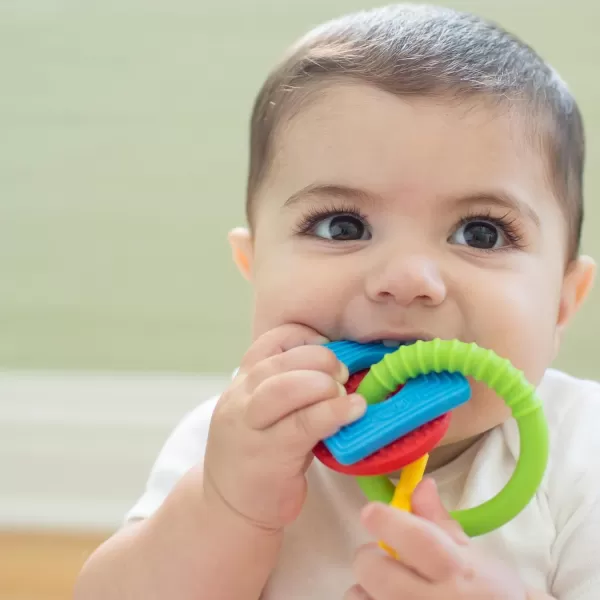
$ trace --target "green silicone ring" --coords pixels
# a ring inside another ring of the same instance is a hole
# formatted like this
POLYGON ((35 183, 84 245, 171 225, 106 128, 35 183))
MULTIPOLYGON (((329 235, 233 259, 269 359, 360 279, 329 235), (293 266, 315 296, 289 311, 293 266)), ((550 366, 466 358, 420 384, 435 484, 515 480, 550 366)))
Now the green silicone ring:
MULTIPOLYGON (((452 512, 451 516, 458 521, 466 533, 472 537, 482 535, 497 529, 517 516, 527 505, 535 494, 543 478, 547 466, 549 450, 549 437, 547 424, 542 405, 534 386, 527 381, 522 371, 517 369, 508 361, 490 350, 455 340, 436 340, 428 342, 420 341, 412 345, 401 347, 396 351, 387 355, 378 363, 372 366, 357 390, 370 403, 380 402, 399 385, 416 376, 433 372, 459 372, 486 384, 505 400, 517 422, 520 438, 520 454, 513 474, 503 489, 494 497, 476 507, 452 512)), ((362 490, 370 501, 390 502, 395 488, 386 476, 356 477, 362 490)))

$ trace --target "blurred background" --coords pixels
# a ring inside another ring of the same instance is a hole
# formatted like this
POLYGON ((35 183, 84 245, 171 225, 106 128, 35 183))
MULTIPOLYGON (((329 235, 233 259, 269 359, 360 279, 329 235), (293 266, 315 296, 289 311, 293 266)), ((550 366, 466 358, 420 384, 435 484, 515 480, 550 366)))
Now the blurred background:
MULTIPOLYGON (((226 239, 228 229, 243 222, 248 120, 252 101, 266 73, 283 50, 309 27, 347 11, 381 5, 368 0, 236 0, 224 3, 201 0, 0 0, 0 527, 0 597, 7 600, 68 599, 73 578, 89 550, 118 527, 124 514, 141 493, 150 467, 168 433, 185 412, 222 388, 249 340, 250 293, 232 265, 226 239)), ((527 40, 557 68, 577 96, 586 121, 588 138, 587 209, 583 250, 600 258, 600 161, 599 4, 591 0, 457 0, 439 3, 491 17, 527 40)), ((582 377, 598 378, 596 346, 600 333, 598 290, 572 327, 556 365, 582 377)))

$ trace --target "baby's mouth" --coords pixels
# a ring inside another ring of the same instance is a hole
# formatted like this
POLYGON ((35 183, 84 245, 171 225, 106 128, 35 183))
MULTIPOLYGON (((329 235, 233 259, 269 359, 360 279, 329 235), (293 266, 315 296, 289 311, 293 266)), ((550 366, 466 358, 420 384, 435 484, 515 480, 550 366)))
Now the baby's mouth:
POLYGON ((361 338, 358 343, 368 343, 375 344, 380 343, 384 346, 390 348, 397 348, 401 346, 407 346, 412 345, 419 341, 424 341, 424 342, 433 340, 434 338, 428 335, 419 333, 414 333, 411 335, 396 335, 392 334, 387 336, 361 338))
POLYGON ((380 342, 386 347, 393 348, 397 348, 403 346, 411 345, 420 340, 416 339, 409 339, 405 340, 391 339, 384 339, 380 342))

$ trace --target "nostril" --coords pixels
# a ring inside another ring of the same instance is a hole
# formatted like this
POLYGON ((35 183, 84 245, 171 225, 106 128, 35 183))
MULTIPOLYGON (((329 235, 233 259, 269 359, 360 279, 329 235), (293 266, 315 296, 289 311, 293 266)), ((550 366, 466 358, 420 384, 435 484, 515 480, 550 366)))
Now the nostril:
POLYGON ((393 297, 393 295, 391 292, 385 291, 383 291, 379 293, 379 296, 382 297, 386 298, 393 297))

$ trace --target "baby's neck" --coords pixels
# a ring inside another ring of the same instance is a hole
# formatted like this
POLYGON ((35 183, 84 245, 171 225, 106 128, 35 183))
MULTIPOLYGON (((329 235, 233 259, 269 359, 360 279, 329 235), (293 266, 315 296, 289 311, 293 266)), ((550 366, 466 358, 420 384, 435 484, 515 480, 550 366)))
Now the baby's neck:
MULTIPOLYGON (((474 445, 484 434, 483 434, 458 442, 437 448, 430 454, 427 465, 426 473, 430 473, 450 463, 474 445)), ((400 471, 393 472, 388 476, 396 479, 400 477, 400 471)))
POLYGON ((476 443, 482 436, 483 434, 462 441, 436 448, 430 455, 427 466, 426 472, 429 473, 438 469, 448 464, 457 458, 476 443))

